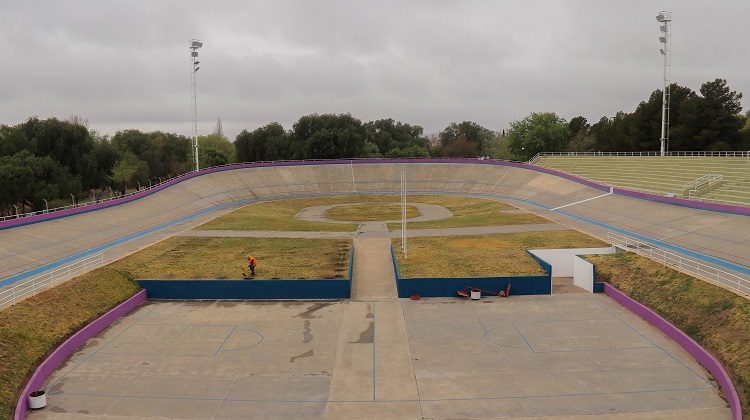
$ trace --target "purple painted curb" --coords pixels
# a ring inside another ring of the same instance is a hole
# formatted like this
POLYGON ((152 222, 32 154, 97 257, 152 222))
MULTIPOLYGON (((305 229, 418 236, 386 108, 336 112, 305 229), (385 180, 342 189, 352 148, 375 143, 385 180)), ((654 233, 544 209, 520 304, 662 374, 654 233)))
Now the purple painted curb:
POLYGON ((699 344, 675 326, 652 310, 607 283, 604 283, 604 293, 611 298, 655 327, 674 340, 707 370, 713 375, 726 397, 735 420, 742 420, 742 413, 741 404, 736 390, 731 379, 720 362, 699 344))
MULTIPOLYGON (((9 220, 0 222, 0 230, 88 212, 123 204, 143 198, 181 182, 203 175, 230 170, 269 167, 350 164, 382 164, 395 163, 438 164, 474 164, 512 167, 540 172, 559 177, 603 191, 609 191, 610 186, 554 169, 519 162, 471 159, 467 158, 426 158, 424 159, 345 159, 290 161, 258 162, 233 164, 203 169, 197 172, 192 172, 181 175, 154 187, 129 196, 70 209, 9 220)), ((745 215, 750 215, 750 207, 715 203, 710 203, 635 191, 621 188, 614 188, 614 194, 627 196, 652 201, 706 210, 745 215)))
POLYGON ((145 301, 147 296, 146 290, 141 290, 133 296, 82 328, 60 345, 40 364, 19 396, 15 411, 14 420, 25 420, 28 402, 27 398, 30 393, 40 389, 49 375, 53 372, 73 353, 88 340, 103 330, 115 321, 135 308, 145 301))

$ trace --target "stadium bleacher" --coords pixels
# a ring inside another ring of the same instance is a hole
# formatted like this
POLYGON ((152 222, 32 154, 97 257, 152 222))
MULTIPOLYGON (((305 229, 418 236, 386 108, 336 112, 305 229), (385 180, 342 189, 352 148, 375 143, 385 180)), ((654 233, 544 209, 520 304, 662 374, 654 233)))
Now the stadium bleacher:
POLYGON ((690 198, 737 204, 750 204, 750 157, 680 156, 572 156, 540 156, 533 162, 538 165, 560 170, 613 186, 662 194, 674 194, 679 197, 688 198, 688 191, 683 187, 688 183, 710 174, 722 175, 722 181, 717 184, 693 194, 690 198))

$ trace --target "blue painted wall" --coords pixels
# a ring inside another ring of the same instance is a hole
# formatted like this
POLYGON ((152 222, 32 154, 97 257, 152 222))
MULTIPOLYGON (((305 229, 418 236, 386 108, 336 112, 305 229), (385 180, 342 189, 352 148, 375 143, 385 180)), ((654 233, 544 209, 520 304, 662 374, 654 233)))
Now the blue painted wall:
POLYGON ((470 286, 492 291, 499 291, 504 290, 508 283, 512 284, 511 295, 522 295, 551 294, 551 265, 530 253, 545 271, 546 275, 528 276, 508 276, 474 277, 414 278, 402 278, 399 269, 395 252, 392 247, 392 259, 396 276, 398 294, 399 298, 406 298, 414 294, 419 294, 423 297, 457 297, 457 291, 466 287, 470 286))
POLYGON ((140 286, 147 290, 148 298, 165 299, 253 299, 262 300, 285 299, 347 299, 351 297, 351 289, 352 271, 354 259, 354 250, 352 245, 350 253, 349 273, 347 279, 305 279, 283 280, 219 280, 215 279, 193 280, 177 280, 147 279, 137 280, 140 286))
POLYGON ((148 298, 167 299, 317 299, 343 299, 351 297, 351 283, 349 279, 292 280, 155 280, 138 280, 139 285, 147 290, 148 298))

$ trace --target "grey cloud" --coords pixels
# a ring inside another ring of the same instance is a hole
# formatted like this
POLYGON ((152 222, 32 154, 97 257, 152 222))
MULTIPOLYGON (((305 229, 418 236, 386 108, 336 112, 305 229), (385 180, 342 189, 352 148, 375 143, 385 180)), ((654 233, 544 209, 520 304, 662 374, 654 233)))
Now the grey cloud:
POLYGON ((277 120, 289 128, 303 113, 348 112, 365 120, 388 117, 423 125, 428 133, 438 131, 451 122, 469 119, 497 130, 533 111, 554 111, 568 118, 581 114, 592 120, 634 107, 662 84, 656 15, 660 7, 674 11, 673 81, 697 89, 702 82, 718 77, 727 78, 732 88, 750 95, 750 49, 743 32, 745 18, 750 14, 750 1, 726 0, 717 7, 705 1, 666 1, 658 5, 648 1, 545 0, 502 2, 470 1, 319 1, 189 2, 175 1, 138 1, 2 2, 0 45, 4 56, 0 86, 0 123, 18 123, 33 115, 66 117, 72 113, 88 118, 91 128, 108 133, 127 128, 190 133, 190 93, 188 40, 195 37, 205 41, 198 78, 199 131, 208 132, 220 116, 229 135, 277 120))

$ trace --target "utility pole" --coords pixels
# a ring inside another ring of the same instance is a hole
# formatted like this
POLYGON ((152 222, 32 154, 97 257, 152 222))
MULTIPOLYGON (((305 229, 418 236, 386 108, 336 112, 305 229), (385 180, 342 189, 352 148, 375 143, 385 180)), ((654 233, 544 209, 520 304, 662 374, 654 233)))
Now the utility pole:
POLYGON ((671 75, 671 44, 670 29, 672 18, 670 11, 661 11, 656 17, 657 21, 661 23, 660 30, 662 34, 658 39, 662 44, 660 52, 664 57, 663 80, 663 93, 662 110, 661 133, 661 156, 665 156, 668 151, 669 131, 669 118, 671 94, 670 95, 671 75))
POLYGON ((192 90, 193 126, 193 151, 195 167, 195 171, 199 171, 198 146, 198 142, 197 137, 198 133, 197 124, 197 93, 196 74, 199 69, 198 52, 197 50, 204 45, 201 41, 194 39, 190 41, 191 60, 192 64, 191 68, 192 90))

